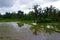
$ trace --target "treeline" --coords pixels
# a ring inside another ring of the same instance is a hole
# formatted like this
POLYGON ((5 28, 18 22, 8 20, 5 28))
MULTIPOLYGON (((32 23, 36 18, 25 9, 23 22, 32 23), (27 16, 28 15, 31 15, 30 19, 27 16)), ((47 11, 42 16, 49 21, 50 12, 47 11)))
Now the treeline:
POLYGON ((43 9, 40 7, 39 9, 38 5, 36 5, 33 7, 34 11, 30 11, 28 14, 24 14, 24 12, 20 10, 16 13, 17 12, 11 12, 13 13, 7 12, 3 15, 0 14, 0 19, 14 19, 27 20, 33 20, 33 21, 38 23, 43 22, 60 22, 60 10, 56 8, 51 5, 50 7, 47 7, 43 9))
POLYGON ((23 12, 22 11, 18 11, 18 13, 12 12, 13 13, 7 12, 6 13, 2 15, 0 13, 0 20, 1 18, 6 19, 17 19, 22 18, 23 14, 23 12))

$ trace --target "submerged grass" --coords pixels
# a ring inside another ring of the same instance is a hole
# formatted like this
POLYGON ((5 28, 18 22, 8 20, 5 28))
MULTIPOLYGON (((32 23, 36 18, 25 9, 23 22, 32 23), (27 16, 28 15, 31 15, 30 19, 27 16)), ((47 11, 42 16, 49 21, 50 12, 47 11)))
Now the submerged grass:
POLYGON ((56 32, 60 33, 60 23, 40 23, 36 25, 31 25, 33 26, 29 29, 32 30, 35 35, 36 35, 40 32, 42 31, 50 34, 54 32, 56 32))
POLYGON ((21 23, 19 22, 17 23, 19 27, 21 27, 25 24, 23 23, 21 23))

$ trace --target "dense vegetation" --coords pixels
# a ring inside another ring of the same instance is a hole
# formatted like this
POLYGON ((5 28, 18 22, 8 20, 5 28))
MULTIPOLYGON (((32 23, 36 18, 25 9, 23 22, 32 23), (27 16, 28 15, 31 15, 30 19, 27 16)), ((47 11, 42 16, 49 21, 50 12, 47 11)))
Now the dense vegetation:
POLYGON ((20 10, 16 13, 15 12, 9 13, 11 12, 7 12, 3 15, 0 14, 0 21, 4 20, 8 20, 6 21, 10 20, 17 21, 15 20, 22 21, 20 20, 24 21, 27 20, 27 21, 31 20, 29 21, 40 23, 44 23, 49 22, 47 23, 52 22, 60 22, 60 10, 56 8, 51 5, 50 7, 47 7, 43 9, 41 8, 42 7, 38 8, 38 5, 36 5, 33 7, 34 11, 30 11, 28 14, 24 14, 24 12, 20 10))

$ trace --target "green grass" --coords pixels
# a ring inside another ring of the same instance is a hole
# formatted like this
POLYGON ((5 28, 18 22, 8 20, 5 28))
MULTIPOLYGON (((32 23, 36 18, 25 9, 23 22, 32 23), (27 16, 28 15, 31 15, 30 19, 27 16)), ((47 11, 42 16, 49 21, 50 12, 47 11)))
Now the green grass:
POLYGON ((50 35, 51 33, 56 32, 60 33, 60 23, 40 23, 36 25, 33 25, 31 26, 30 30, 32 30, 35 35, 37 35, 39 32, 43 31, 50 34, 50 35), (52 27, 49 28, 47 28, 47 25, 52 26, 52 27), (53 27, 53 28, 52 28, 53 27), (56 30, 57 29, 57 30, 56 30))
POLYGON ((17 23, 19 27, 21 27, 25 24, 23 23, 21 23, 19 22, 17 23))
POLYGON ((30 24, 34 21, 32 20, 26 20, 14 19, 0 19, 0 22, 16 22, 20 23, 18 22, 23 23, 30 24))

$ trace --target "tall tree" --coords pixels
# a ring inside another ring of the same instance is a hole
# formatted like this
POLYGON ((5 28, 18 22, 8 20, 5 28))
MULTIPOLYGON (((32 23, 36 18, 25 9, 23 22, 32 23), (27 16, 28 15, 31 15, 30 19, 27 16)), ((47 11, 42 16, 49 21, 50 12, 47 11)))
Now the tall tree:
POLYGON ((23 18, 24 12, 19 10, 17 14, 18 16, 18 18, 22 19, 23 18))

